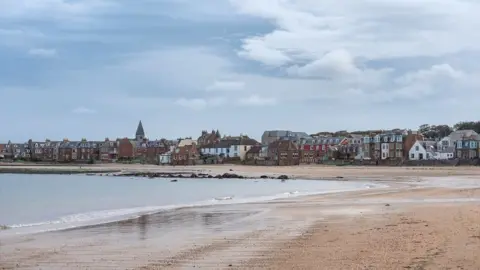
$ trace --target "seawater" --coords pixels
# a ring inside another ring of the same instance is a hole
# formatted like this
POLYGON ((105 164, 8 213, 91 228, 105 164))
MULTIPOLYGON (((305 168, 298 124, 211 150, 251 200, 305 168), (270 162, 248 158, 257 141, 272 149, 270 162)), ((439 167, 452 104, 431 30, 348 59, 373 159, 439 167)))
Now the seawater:
POLYGON ((181 178, 176 182, 172 182, 168 179, 160 179, 75 175, 39 175, 1 174, 0 179, 0 224, 6 225, 12 228, 1 233, 27 233, 63 229, 109 222, 132 218, 147 214, 151 214, 163 211, 172 211, 179 208, 221 204, 230 204, 265 201, 296 196, 363 189, 375 187, 370 183, 335 181, 289 180, 283 182, 274 179, 240 180, 230 179, 191 179, 181 178))

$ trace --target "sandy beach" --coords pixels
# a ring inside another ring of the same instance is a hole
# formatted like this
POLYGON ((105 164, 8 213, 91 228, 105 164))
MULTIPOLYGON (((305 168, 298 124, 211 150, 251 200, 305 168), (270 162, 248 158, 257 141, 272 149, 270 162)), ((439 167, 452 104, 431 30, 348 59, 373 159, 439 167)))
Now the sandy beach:
POLYGON ((368 180, 389 184, 388 188, 374 188, 367 190, 300 197, 267 202, 184 209, 172 213, 147 216, 137 219, 102 225, 5 239, 0 239, 0 269, 249 269, 480 269, 480 186, 479 169, 472 167, 411 168, 401 167, 334 167, 312 166, 281 167, 211 166, 179 167, 96 165, 91 168, 119 169, 126 171, 174 171, 185 170, 199 172, 221 173, 230 171, 247 176, 272 175, 285 174, 295 178, 308 179, 368 180), (172 243, 171 238, 180 240, 167 245, 161 243, 172 243))

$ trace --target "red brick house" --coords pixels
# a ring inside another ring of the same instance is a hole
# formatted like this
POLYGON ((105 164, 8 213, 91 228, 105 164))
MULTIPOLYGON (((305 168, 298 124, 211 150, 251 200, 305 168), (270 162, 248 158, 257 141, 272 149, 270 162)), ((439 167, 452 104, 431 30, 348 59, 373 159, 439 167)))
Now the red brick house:
POLYGON ((196 164, 198 159, 199 159, 199 153, 195 144, 190 144, 192 145, 186 145, 179 147, 176 148, 172 154, 171 159, 172 165, 194 165, 196 164))
POLYGON ((274 142, 273 142, 268 145, 268 151, 267 155, 270 160, 276 161, 276 164, 280 166, 285 166, 300 165, 299 146, 290 140, 279 140, 274 142))
POLYGON ((203 132, 202 130, 202 134, 197 140, 197 144, 198 146, 202 146, 216 143, 217 142, 220 140, 218 131, 213 130, 209 133, 208 131, 204 130, 203 132))
POLYGON ((134 142, 131 142, 131 140, 127 138, 125 138, 117 140, 118 148, 118 158, 121 159, 133 159, 134 157, 135 151, 134 142))
POLYGON ((166 153, 170 150, 168 146, 165 142, 165 140, 161 139, 163 140, 159 140, 151 141, 147 142, 146 157, 146 162, 152 164, 159 164, 159 159, 158 161, 159 155, 161 155, 166 153))
POLYGON ((101 144, 100 149, 100 161, 110 163, 116 161, 118 157, 118 151, 117 146, 118 148, 118 142, 109 140, 109 138, 106 138, 104 142, 101 144))

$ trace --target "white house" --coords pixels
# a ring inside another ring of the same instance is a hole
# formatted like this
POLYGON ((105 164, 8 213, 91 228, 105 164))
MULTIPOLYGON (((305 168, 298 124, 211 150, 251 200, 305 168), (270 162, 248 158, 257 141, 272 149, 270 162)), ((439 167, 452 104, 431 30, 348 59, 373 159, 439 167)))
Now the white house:
POLYGON ((203 146, 200 150, 202 154, 209 155, 213 155, 230 158, 240 158, 240 160, 244 160, 246 156, 247 151, 253 146, 259 144, 256 140, 248 138, 239 138, 237 139, 224 139, 216 143, 208 145, 203 146))
POLYGON ((409 151, 409 159, 412 160, 445 160, 450 159, 454 157, 454 147, 448 147, 444 149, 437 150, 437 142, 429 141, 416 141, 415 143, 409 151))
POLYGON ((434 159, 434 154, 435 150, 434 143, 436 142, 416 141, 409 151, 409 159, 412 160, 417 160, 434 159))

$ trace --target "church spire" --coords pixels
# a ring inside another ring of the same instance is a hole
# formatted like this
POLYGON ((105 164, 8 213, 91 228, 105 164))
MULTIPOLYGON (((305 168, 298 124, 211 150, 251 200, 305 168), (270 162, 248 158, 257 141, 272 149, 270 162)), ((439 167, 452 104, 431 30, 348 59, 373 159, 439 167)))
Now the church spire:
POLYGON ((140 119, 136 132, 136 139, 139 140, 143 140, 145 138, 145 134, 143 126, 141 121, 140 119))

